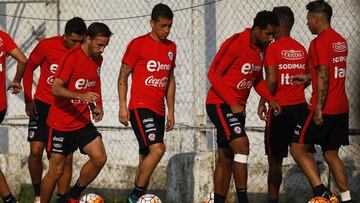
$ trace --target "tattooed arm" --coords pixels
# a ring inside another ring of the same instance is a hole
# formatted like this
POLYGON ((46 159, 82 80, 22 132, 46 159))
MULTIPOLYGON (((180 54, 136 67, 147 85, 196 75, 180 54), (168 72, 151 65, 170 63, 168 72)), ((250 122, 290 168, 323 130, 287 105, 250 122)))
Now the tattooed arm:
POLYGON ((316 90, 314 90, 317 94, 317 101, 315 106, 314 121, 316 125, 321 125, 323 124, 322 111, 323 106, 326 101, 328 91, 328 87, 329 73, 328 68, 329 67, 320 65, 316 67, 317 76, 316 79, 317 83, 316 84, 316 90))
POLYGON ((118 87, 119 107, 119 120, 123 125, 128 126, 128 123, 130 119, 130 114, 126 104, 127 93, 128 89, 128 78, 132 71, 132 68, 125 64, 122 64, 121 67, 118 79, 118 87))

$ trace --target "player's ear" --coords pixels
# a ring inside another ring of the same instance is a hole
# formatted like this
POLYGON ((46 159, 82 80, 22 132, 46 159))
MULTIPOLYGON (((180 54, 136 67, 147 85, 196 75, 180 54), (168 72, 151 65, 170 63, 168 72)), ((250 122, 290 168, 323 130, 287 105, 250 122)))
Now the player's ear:
POLYGON ((90 36, 86 36, 85 39, 86 43, 90 43, 91 39, 90 36))
POLYGON ((150 25, 152 29, 155 27, 155 21, 154 20, 150 20, 150 25))

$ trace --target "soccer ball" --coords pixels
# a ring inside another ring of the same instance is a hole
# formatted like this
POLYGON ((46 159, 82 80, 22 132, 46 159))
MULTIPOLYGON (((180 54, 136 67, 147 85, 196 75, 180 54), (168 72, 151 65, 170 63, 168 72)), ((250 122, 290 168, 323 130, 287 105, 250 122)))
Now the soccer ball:
POLYGON ((307 202, 309 203, 330 203, 332 202, 328 199, 323 197, 313 197, 314 198, 310 199, 310 201, 307 202))
POLYGON ((160 198, 153 194, 145 194, 139 198, 137 202, 138 203, 161 203, 161 202, 160 198))
POLYGON ((93 193, 89 193, 84 195, 83 195, 80 200, 79 203, 104 203, 104 201, 101 196, 98 195, 93 193))
POLYGON ((331 196, 333 197, 330 197, 330 202, 333 203, 340 203, 339 199, 335 196, 331 196))
POLYGON ((202 198, 202 203, 214 203, 214 193, 212 192, 207 194, 206 193, 205 197, 202 198))

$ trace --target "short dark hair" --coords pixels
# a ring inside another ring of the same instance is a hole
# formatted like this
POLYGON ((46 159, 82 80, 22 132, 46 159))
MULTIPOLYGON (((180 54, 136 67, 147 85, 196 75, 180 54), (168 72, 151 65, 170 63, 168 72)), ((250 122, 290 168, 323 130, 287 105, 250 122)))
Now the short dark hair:
POLYGON ((281 6, 279 7, 274 7, 272 11, 278 18, 279 19, 279 23, 284 26, 289 30, 287 31, 291 31, 292 28, 294 23, 294 15, 291 9, 287 6, 281 6))
POLYGON ((168 6, 164 4, 160 3, 156 5, 155 5, 153 9, 152 10, 151 16, 151 20, 156 21, 161 17, 172 20, 174 15, 172 10, 171 10, 169 6, 168 6))
POLYGON ((276 15, 271 11, 268 11, 265 10, 258 12, 255 18, 254 17, 254 22, 252 28, 253 29, 256 27, 260 27, 260 29, 266 29, 268 25, 280 26, 279 25, 279 21, 276 15))
POLYGON ((306 9, 310 12, 315 13, 322 13, 326 15, 327 19, 330 23, 332 15, 332 8, 328 3, 323 0, 316 0, 311 2, 306 5, 306 9))
POLYGON ((88 28, 86 32, 86 36, 88 36, 92 39, 93 39, 97 36, 111 37, 112 33, 107 25, 103 23, 97 22, 93 22, 88 28))
POLYGON ((66 22, 65 29, 65 34, 69 36, 71 33, 75 33, 79 35, 83 35, 85 34, 87 29, 86 26, 86 25, 83 19, 79 17, 74 17, 66 22))

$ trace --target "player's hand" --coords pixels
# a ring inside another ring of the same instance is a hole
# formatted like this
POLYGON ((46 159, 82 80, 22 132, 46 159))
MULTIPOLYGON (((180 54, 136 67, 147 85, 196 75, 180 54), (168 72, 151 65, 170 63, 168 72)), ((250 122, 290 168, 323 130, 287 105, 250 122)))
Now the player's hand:
POLYGON ((91 113, 92 117, 95 122, 98 122, 102 120, 104 113, 102 109, 101 107, 100 109, 100 107, 95 104, 97 103, 90 103, 89 106, 90 104, 91 113))
POLYGON ((310 82, 311 78, 310 75, 306 74, 298 74, 296 75, 295 75, 291 77, 290 78, 290 82, 295 83, 293 84, 299 85, 304 84, 310 82))
POLYGON ((267 121, 267 116, 266 118, 267 112, 267 108, 265 104, 259 104, 257 113, 260 119, 264 121, 267 121))
POLYGON ((173 129, 175 122, 174 114, 172 113, 170 114, 168 114, 167 117, 166 127, 166 131, 171 131, 173 129))
POLYGON ((121 122, 124 126, 128 126, 129 124, 130 117, 130 113, 127 107, 125 106, 121 106, 119 110, 119 118, 120 124, 121 122))
POLYGON ((235 105, 230 106, 230 108, 233 114, 235 115, 239 115, 246 116, 245 109, 244 105, 239 104, 235 104, 235 105))
POLYGON ((9 85, 7 89, 8 91, 10 90, 12 94, 19 94, 17 93, 21 92, 22 88, 22 86, 20 82, 12 81, 9 85))
POLYGON ((313 119, 316 125, 321 126, 319 125, 323 125, 323 120, 322 109, 320 108, 315 108, 315 110, 314 114, 313 119))
POLYGON ((27 116, 31 117, 37 114, 36 106, 34 102, 30 102, 25 104, 25 108, 27 116))
POLYGON ((100 95, 94 92, 88 92, 80 94, 79 95, 78 99, 83 102, 92 103, 96 102, 100 99, 100 95))
POLYGON ((274 100, 270 100, 268 103, 270 104, 273 109, 273 113, 275 116, 279 115, 282 111, 281 107, 278 103, 278 102, 274 100))

